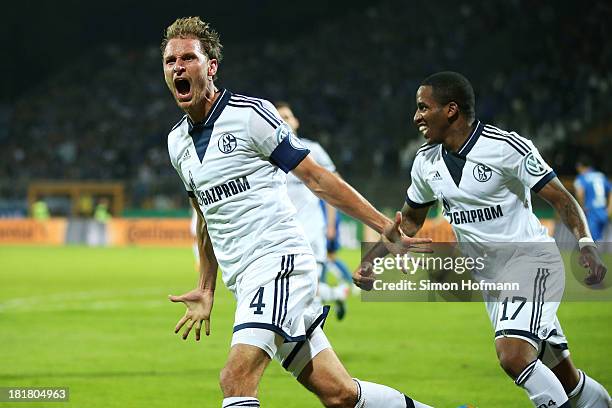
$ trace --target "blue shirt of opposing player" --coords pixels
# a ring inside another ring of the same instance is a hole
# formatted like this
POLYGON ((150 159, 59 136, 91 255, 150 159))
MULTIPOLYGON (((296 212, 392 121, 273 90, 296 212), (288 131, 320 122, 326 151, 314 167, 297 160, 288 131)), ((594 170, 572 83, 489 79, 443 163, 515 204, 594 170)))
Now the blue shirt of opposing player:
POLYGON ((578 174, 575 180, 574 185, 576 196, 578 200, 584 209, 591 232, 595 240, 601 240, 609 218, 609 214, 612 213, 612 185, 603 173, 593 169, 591 159, 585 156, 581 156, 578 161, 576 167, 578 174))

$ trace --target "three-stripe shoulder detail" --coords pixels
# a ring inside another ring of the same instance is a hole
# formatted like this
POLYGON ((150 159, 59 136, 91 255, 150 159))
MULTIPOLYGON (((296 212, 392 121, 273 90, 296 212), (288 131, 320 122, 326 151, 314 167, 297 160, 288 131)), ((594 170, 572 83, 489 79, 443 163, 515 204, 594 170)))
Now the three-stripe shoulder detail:
POLYGON ((507 132, 493 126, 486 124, 481 134, 484 137, 494 140, 502 141, 508 144, 522 156, 526 156, 531 150, 527 143, 519 136, 513 132, 507 132))
POLYGON ((250 108, 252 109, 275 129, 282 124, 282 121, 272 112, 264 106, 262 100, 241 95, 236 94, 232 94, 228 103, 228 106, 236 107, 241 108, 250 108))
POLYGON ((187 115, 184 115, 179 122, 172 127, 171 132, 175 130, 177 128, 187 119, 187 115))
POLYGON ((417 150, 416 155, 430 150, 439 146, 439 144, 426 144, 428 143, 424 144, 417 150))

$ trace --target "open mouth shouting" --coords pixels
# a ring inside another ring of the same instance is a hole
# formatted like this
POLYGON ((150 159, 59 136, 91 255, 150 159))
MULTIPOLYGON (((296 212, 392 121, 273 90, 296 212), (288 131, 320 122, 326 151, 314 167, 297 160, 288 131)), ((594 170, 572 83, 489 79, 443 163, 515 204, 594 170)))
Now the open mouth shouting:
POLYGON ((192 96, 191 88, 191 84, 189 80, 185 78, 175 78, 174 83, 176 95, 177 100, 182 101, 189 101, 192 96))

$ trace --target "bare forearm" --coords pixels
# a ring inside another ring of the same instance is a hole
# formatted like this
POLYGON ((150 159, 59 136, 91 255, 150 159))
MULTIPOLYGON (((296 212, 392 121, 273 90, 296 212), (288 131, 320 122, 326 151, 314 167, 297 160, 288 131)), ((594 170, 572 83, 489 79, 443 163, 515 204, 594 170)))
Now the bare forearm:
POLYGON ((420 223, 420 224, 409 218, 404 218, 402 223, 401 226, 402 230, 406 235, 410 237, 414 237, 422 227, 423 223, 420 223))
POLYGON ((558 178, 554 178, 539 191, 538 195, 549 203, 555 209, 562 221, 577 239, 586 237, 590 237, 590 233, 587 224, 585 215, 576 199, 567 191, 558 178))
POLYGON ((197 231, 197 235, 198 251, 200 260, 199 265, 199 272, 200 274, 198 284, 198 288, 207 291, 215 292, 218 264, 215 257, 210 240, 206 231, 205 227, 201 221, 201 218, 198 218, 197 231))
POLYGON ((340 178, 328 172, 322 172, 316 176, 313 176, 307 183, 308 187, 320 198, 349 215, 360 220, 380 234, 383 231, 384 227, 392 223, 390 220, 372 206, 366 199, 347 183, 340 178))
POLYGON ((380 258, 384 258, 390 253, 386 245, 381 241, 377 241, 363 256, 361 262, 362 264, 373 263, 375 259, 380 258))
POLYGON ((567 198, 559 201, 554 206, 562 221, 577 239, 585 237, 590 237, 590 233, 588 229, 585 215, 577 201, 573 197, 569 196, 567 198))
POLYGON ((420 208, 411 208, 408 204, 404 204, 402 211, 402 221, 401 228, 405 235, 410 237, 414 237, 419 232, 423 225, 427 216, 429 209, 428 207, 420 208))

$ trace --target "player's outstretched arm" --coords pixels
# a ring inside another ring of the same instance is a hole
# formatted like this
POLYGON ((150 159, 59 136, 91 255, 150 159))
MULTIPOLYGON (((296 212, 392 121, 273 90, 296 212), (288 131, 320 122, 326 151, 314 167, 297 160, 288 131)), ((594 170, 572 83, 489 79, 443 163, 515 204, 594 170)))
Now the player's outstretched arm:
POLYGON ((317 196, 350 216, 360 220, 378 232, 384 235, 391 242, 402 245, 408 248, 415 244, 430 243, 431 239, 421 238, 411 238, 405 235, 401 230, 398 223, 392 221, 377 210, 360 194, 340 177, 319 165, 308 155, 293 169, 293 173, 317 196))
MULTIPOLYGON (((376 258, 381 258, 386 256, 390 251, 383 238, 378 243, 373 246, 363 257, 359 266, 353 274, 353 282, 362 289, 367 290, 372 290, 373 281, 372 264, 376 258)), ((396 213, 395 222, 407 236, 411 237, 415 236, 422 227, 428 213, 429 207, 419 208, 415 209, 404 203, 401 213, 396 213)))
POLYGON ((584 267, 589 268, 589 273, 585 279, 585 283, 590 284, 596 284, 601 282, 605 276, 607 268, 603 263, 592 240, 585 215, 579 204, 558 179, 555 177, 542 188, 537 194, 549 203, 556 211, 563 222, 581 244, 581 261, 584 267))
POLYGON ((196 230, 197 234, 198 250, 200 258, 199 269, 200 267, 200 275, 197 288, 189 292, 178 296, 172 295, 168 296, 171 302, 183 302, 187 308, 184 316, 180 319, 175 328, 175 333, 178 333, 181 328, 186 325, 182 338, 186 340, 191 330, 195 325, 195 335, 196 341, 200 341, 202 322, 204 322, 206 335, 210 335, 210 318, 213 305, 218 265, 207 230, 205 222, 197 203, 193 198, 191 202, 198 215, 197 226, 196 230))
POLYGON ((372 228, 379 233, 383 232, 384 228, 392 224, 392 221, 377 210, 362 196, 351 186, 339 177, 319 165, 308 155, 293 169, 293 173, 316 195, 334 207, 339 209, 349 215, 360 220, 372 228))

